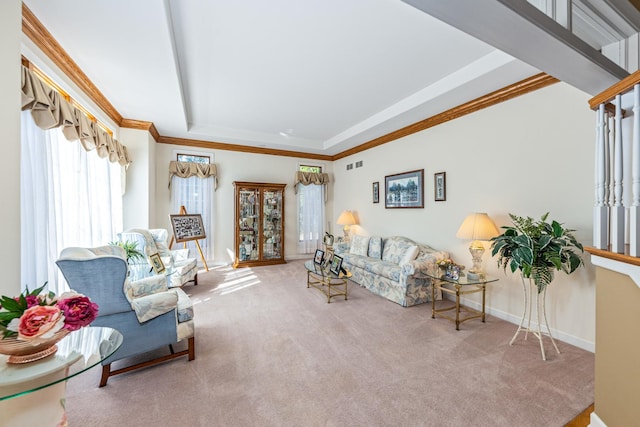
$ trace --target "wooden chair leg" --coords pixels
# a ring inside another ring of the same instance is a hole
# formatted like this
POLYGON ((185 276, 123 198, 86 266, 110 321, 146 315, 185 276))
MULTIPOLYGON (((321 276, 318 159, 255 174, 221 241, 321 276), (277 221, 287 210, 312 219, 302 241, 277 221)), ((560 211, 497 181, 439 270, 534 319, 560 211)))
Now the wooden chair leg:
POLYGON ((109 377, 110 375, 110 370, 111 364, 106 364, 108 365, 103 365, 102 370, 102 374, 100 382, 99 387, 102 387, 106 385, 109 377))
POLYGON ((191 361, 195 359, 195 337, 190 337, 188 340, 188 352, 189 350, 188 360, 191 361))

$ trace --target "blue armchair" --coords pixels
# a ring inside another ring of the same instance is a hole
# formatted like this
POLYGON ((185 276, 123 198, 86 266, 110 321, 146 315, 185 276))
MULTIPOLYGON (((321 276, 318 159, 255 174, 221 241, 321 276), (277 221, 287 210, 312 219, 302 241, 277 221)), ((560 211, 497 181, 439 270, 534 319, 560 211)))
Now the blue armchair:
POLYGON ((167 360, 187 355, 189 361, 195 360, 195 346, 193 312, 193 306, 188 296, 179 288, 169 289, 165 276, 153 276, 133 282, 129 281, 127 276, 128 266, 125 253, 121 247, 109 245, 95 248, 84 248, 72 247, 64 249, 56 262, 71 289, 86 295, 99 305, 98 318, 91 324, 97 326, 107 326, 117 329, 123 336, 123 344, 114 354, 102 362, 103 367, 100 387, 104 386, 110 376, 163 362, 167 360), (112 371, 111 366, 112 362, 157 349, 164 346, 169 346, 170 354, 112 371), (189 341, 187 349, 175 353, 172 344, 185 339, 189 341))

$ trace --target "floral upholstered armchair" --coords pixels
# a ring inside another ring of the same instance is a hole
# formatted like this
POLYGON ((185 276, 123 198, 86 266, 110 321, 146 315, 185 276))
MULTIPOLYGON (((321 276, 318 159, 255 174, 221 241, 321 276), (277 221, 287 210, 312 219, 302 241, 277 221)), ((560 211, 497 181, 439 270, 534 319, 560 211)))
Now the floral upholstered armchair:
POLYGON ((192 282, 197 286, 197 262, 196 258, 189 258, 189 249, 184 249, 170 250, 168 246, 168 233, 166 229, 130 229, 118 234, 119 242, 135 242, 140 251, 145 254, 145 259, 129 260, 131 267, 132 274, 134 278, 142 278, 153 274, 153 268, 149 261, 150 257, 155 254, 159 255, 166 270, 163 274, 167 276, 169 288, 184 286, 187 282, 192 282))
POLYGON ((93 248, 72 247, 64 249, 56 263, 62 272, 70 288, 87 296, 99 306, 98 316, 91 325, 106 326, 118 330, 123 336, 122 346, 111 356, 104 360, 100 387, 104 386, 110 376, 147 366, 185 355, 192 361, 195 357, 195 345, 192 301, 181 288, 169 289, 165 276, 159 275, 152 276, 136 281, 130 281, 128 277, 128 266, 124 249, 114 245, 93 248), (111 366, 112 362, 157 349, 169 345, 170 354, 112 371, 111 366), (187 340, 187 348, 175 353, 172 345, 182 340, 187 340))

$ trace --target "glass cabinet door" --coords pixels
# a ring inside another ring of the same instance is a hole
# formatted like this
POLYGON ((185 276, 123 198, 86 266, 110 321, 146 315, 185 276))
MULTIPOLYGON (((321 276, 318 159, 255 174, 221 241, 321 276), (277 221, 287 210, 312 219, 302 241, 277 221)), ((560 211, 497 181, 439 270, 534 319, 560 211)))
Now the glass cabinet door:
POLYGON ((274 183, 248 182, 234 181, 235 195, 235 255, 234 268, 287 263, 284 258, 285 248, 284 230, 285 226, 285 190, 286 184, 274 183))
POLYGON ((281 190, 275 190, 265 189, 263 192, 263 205, 264 209, 263 214, 263 259, 276 259, 282 257, 282 213, 283 195, 281 190))
POLYGON ((258 251, 260 227, 259 228, 260 199, 260 194, 258 189, 241 188, 239 191, 239 228, 238 257, 239 261, 259 260, 259 255, 258 251))

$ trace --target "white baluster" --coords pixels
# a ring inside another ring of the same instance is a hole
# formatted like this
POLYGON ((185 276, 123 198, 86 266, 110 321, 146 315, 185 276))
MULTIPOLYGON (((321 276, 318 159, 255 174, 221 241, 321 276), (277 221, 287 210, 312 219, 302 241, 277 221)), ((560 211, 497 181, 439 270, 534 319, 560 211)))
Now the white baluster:
POLYGON ((608 214, 609 210, 605 203, 605 168, 606 155, 605 148, 605 115, 604 104, 600 104, 597 114, 595 165, 595 195, 593 241, 594 248, 603 249, 608 249, 608 225, 609 221, 608 214))
POLYGON ((605 179, 604 188, 605 192, 604 197, 604 204, 609 208, 614 205, 613 173, 612 160, 614 157, 614 144, 611 142, 615 140, 615 129, 614 122, 615 118, 605 109, 604 131, 604 152, 605 158, 603 159, 604 175, 605 179))
POLYGON ((611 208, 611 215, 610 219, 611 223, 611 252, 624 253, 625 247, 625 243, 624 239, 625 235, 625 209, 622 202, 623 178, 623 155, 622 132, 622 98, 619 93, 616 97, 616 105, 614 127, 613 188, 614 192, 613 197, 613 204, 611 208))
POLYGON ((632 166, 632 205, 629 212, 630 232, 630 255, 636 257, 640 256, 640 85, 636 84, 634 87, 633 106, 633 136, 631 153, 632 157, 631 168, 632 166))

